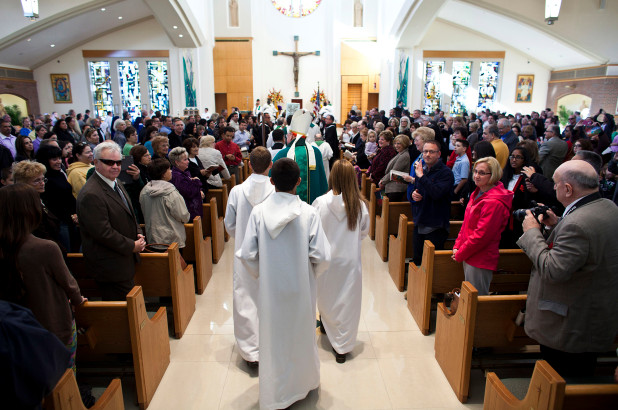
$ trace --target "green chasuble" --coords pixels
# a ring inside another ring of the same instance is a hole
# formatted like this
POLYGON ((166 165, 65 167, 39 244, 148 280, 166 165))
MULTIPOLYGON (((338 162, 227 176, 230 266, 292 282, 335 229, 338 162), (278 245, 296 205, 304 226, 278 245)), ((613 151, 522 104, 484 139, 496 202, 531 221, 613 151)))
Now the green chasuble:
MULTIPOLYGON (((314 200, 328 191, 328 184, 326 179, 322 157, 320 150, 316 147, 310 145, 306 147, 304 138, 298 136, 295 149, 295 162, 299 165, 300 171, 301 184, 297 188, 296 194, 304 201, 310 205, 312 204, 314 200), (314 170, 310 170, 308 158, 307 149, 312 149, 315 155, 316 165, 314 170)), ((287 158, 290 147, 286 147, 277 153, 273 162, 281 158, 287 158)))

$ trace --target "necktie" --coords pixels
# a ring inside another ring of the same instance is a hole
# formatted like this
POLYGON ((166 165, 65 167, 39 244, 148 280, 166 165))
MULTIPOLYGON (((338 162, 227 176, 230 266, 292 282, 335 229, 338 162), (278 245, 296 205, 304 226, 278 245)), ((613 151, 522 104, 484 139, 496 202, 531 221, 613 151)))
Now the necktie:
POLYGON ((114 189, 116 192, 120 197, 127 208, 129 210, 131 210, 126 199, 124 195, 118 186, 118 185, 117 181, 114 185, 114 189))

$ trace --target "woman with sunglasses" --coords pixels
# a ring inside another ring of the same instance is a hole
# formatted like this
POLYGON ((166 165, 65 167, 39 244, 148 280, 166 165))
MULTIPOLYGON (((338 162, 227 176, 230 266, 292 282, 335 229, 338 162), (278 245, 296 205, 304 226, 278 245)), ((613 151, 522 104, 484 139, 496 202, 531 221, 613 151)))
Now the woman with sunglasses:
POLYGON ((93 154, 92 150, 88 144, 89 143, 81 142, 74 146, 72 156, 73 157, 69 160, 70 164, 67 172, 68 176, 68 180, 73 189, 73 195, 76 199, 80 191, 86 182, 88 171, 92 168, 93 154))
POLYGON ((498 267, 499 249, 499 244, 502 232, 508 223, 514 193, 505 189, 500 179, 502 175, 502 170, 497 159, 490 157, 478 159, 474 164, 473 177, 476 187, 466 208, 463 224, 454 245, 452 259, 463 264, 465 280, 470 282, 478 291, 478 295, 488 295, 493 272, 498 267))

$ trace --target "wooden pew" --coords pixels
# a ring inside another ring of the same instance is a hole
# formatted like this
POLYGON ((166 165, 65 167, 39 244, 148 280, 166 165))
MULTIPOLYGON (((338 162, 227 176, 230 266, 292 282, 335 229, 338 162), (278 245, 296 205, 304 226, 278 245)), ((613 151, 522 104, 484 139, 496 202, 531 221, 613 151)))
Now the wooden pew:
POLYGON ((451 204, 450 219, 453 220, 458 220, 462 221, 464 219, 465 209, 463 205, 458 201, 452 201, 451 204))
MULTIPOLYGON (((406 271, 407 264, 405 262, 406 258, 412 258, 414 254, 413 245, 413 237, 414 223, 404 214, 399 215, 399 222, 397 232, 397 236, 389 235, 388 262, 389 273, 399 291, 404 291, 405 287, 406 271)), ((447 240, 445 243, 445 249, 452 249, 461 228, 463 221, 451 221, 447 240)))
POLYGON ((235 175, 230 175, 232 176, 228 179, 222 179, 223 184, 226 186, 227 186, 227 190, 228 194, 235 185, 237 184, 235 175))
MULTIPOLYGON (((72 369, 67 369, 51 393, 45 398, 43 406, 44 410, 86 410, 86 407, 83 405, 79 389, 72 369)), ((113 379, 105 391, 90 409, 93 410, 125 410, 120 379, 113 379)))
POLYGON ((402 202, 390 202, 389 198, 385 196, 382 201, 381 214, 375 216, 375 243, 378 253, 385 263, 388 259, 388 245, 389 235, 397 233, 399 222, 399 216, 404 215, 411 219, 412 215, 411 205, 408 201, 402 202))
POLYGON ((361 194, 363 194, 366 200, 369 201, 370 199, 370 193, 369 191, 371 187, 371 182, 367 175, 366 170, 361 170, 361 184, 360 188, 361 194))
MULTIPOLYGON (((181 266, 180 257, 177 243, 172 243, 166 253, 140 253, 141 262, 136 265, 136 271, 134 279, 136 285, 141 286, 146 297, 172 297, 175 337, 181 338, 195 310, 195 291, 193 266, 189 265, 183 270, 181 266)), ((70 270, 77 280, 83 293, 88 296, 100 296, 97 286, 91 289, 92 278, 91 280, 83 261, 83 254, 67 254, 67 264, 70 270), (88 289, 87 293, 84 289, 88 289)))
MULTIPOLYGON (((227 205, 228 197, 228 185, 232 182, 224 183, 221 189, 209 189, 209 190, 205 197, 206 201, 208 201, 212 198, 215 198, 217 203, 218 217, 224 218, 227 205)), ((224 240, 226 243, 229 239, 229 235, 223 226, 224 240)), ((228 179, 223 181, 229 181, 228 179)))
POLYGON ((150 320, 145 308, 144 297, 141 286, 136 286, 128 293, 126 302, 95 302, 89 301, 75 308, 75 317, 77 328, 85 329, 84 334, 78 335, 77 364, 78 369, 86 362, 95 362, 97 367, 110 358, 106 355, 131 354, 134 368, 138 403, 141 409, 147 408, 170 362, 170 351, 166 308, 161 306, 150 320))
POLYGON ((515 326, 515 320, 519 312, 525 308, 527 295, 519 295, 478 296, 478 291, 468 282, 461 283, 461 294, 457 311, 454 316, 449 316, 443 303, 438 303, 437 321, 435 339, 435 356, 437 361, 459 400, 463 403, 467 401, 469 388, 472 354, 473 348, 492 347, 499 347, 520 348, 527 345, 539 345, 536 341, 530 338, 525 334, 523 326, 515 326))
POLYGON ((203 237, 202 217, 196 216, 191 224, 184 224, 186 235, 185 247, 182 251, 183 258, 188 262, 195 264, 195 288, 197 293, 202 295, 208 283, 212 276, 212 237, 203 237))
POLYGON ((494 372, 488 372, 486 379, 484 406, 484 410, 550 410, 605 409, 618 408, 618 384, 566 384, 564 379, 544 360, 537 360, 527 393, 524 399, 520 400, 513 395, 494 372))
MULTIPOLYGON (((452 260, 452 250, 436 251, 434 245, 429 241, 425 240, 422 263, 418 268, 412 261, 409 265, 408 276, 407 300, 408 308, 422 333, 426 335, 429 334, 431 301, 432 294, 446 293, 459 286, 464 279, 463 264, 452 260)), ((499 250, 498 272, 494 272, 490 287, 490 291, 523 291, 527 289, 532 265, 529 259, 522 250, 516 249, 499 250)))
MULTIPOLYGON (((370 186, 369 197, 367 198, 369 202, 369 219, 370 223, 369 228, 369 237, 373 240, 375 240, 376 215, 381 213, 381 203, 379 204, 375 194, 374 193, 378 190, 375 184, 371 182, 370 186)), ((369 183, 369 179, 367 182, 369 183)))
POLYGON ((203 212, 202 225, 203 235, 212 237, 212 261, 217 264, 220 259, 224 250, 225 233, 223 217, 219 216, 216 198, 211 198, 209 203, 203 203, 203 212))

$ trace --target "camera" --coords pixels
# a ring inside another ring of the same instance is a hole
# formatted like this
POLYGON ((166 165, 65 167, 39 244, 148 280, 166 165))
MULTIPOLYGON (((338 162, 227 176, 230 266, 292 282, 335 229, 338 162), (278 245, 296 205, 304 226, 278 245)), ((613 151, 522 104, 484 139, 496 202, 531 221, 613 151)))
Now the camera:
POLYGON ((552 210, 552 207, 544 205, 538 205, 536 201, 531 201, 532 208, 526 209, 519 209, 514 211, 513 214, 514 218, 518 221, 521 222, 525 219, 527 210, 530 210, 533 215, 537 221, 540 215, 544 215, 544 218, 548 218, 547 211, 552 210))

